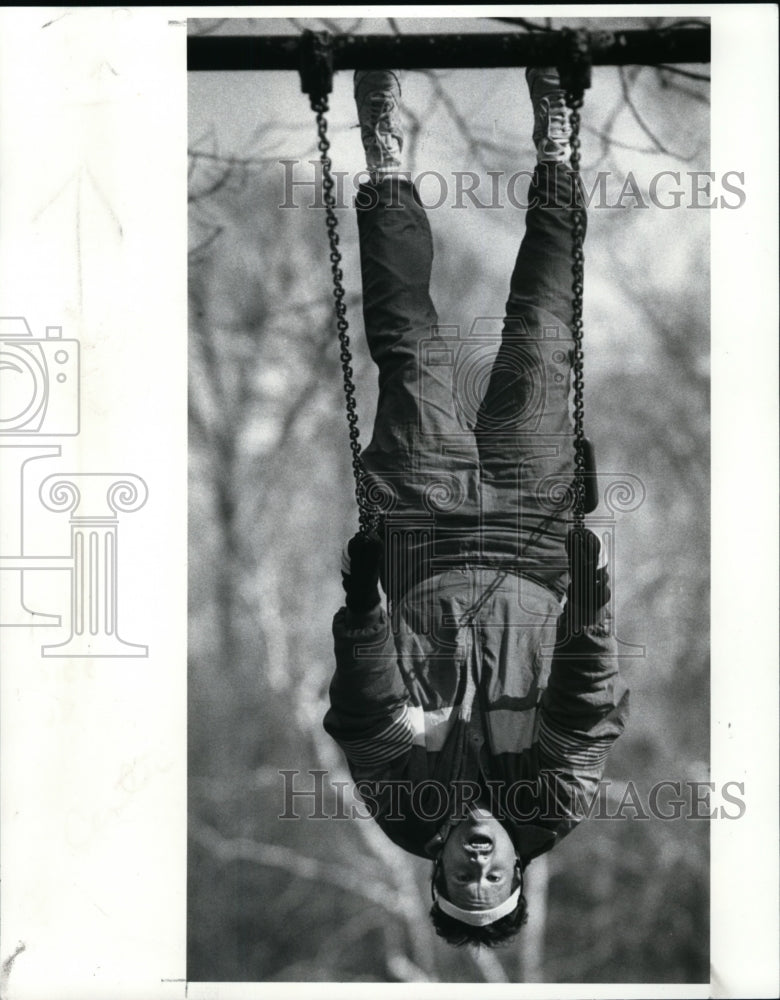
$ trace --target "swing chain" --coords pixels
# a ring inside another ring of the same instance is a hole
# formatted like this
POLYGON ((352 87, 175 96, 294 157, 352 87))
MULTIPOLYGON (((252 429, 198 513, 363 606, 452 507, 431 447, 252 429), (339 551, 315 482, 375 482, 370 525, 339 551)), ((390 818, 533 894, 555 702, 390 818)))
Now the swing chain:
POLYGON ((583 528, 586 505, 586 447, 584 431, 584 375, 583 320, 585 211, 583 206, 580 176, 580 129, 584 92, 591 84, 590 38, 586 30, 565 29, 563 33, 565 52, 560 69, 561 81, 566 93, 566 102, 570 112, 571 138, 571 170, 573 181, 572 277, 573 311, 572 333, 574 342, 573 362, 573 402, 575 437, 575 467, 573 520, 575 529, 583 528))
POLYGON ((302 90, 309 95, 311 107, 315 113, 322 174, 322 188, 330 253, 336 326, 340 349, 340 355, 356 500, 358 505, 360 533, 366 536, 377 529, 378 513, 368 500, 365 487, 365 471, 362 460, 353 376, 352 358, 347 320, 338 221, 335 211, 334 180, 332 174, 332 163, 329 155, 330 145, 327 133, 328 94, 332 88, 332 52, 326 33, 305 32, 303 39, 303 56, 301 62, 302 90))
POLYGON ((346 411, 356 498, 359 514, 360 533, 366 535, 375 529, 377 516, 366 495, 364 480, 365 472, 362 460, 353 376, 352 358, 346 313, 345 295, 337 217, 335 213, 334 181, 331 170, 332 166, 329 154, 330 143, 327 134, 327 120, 328 102, 326 97, 312 98, 312 108, 315 112, 322 172, 322 187, 326 216, 326 227, 329 241, 336 326, 339 341, 346 411))

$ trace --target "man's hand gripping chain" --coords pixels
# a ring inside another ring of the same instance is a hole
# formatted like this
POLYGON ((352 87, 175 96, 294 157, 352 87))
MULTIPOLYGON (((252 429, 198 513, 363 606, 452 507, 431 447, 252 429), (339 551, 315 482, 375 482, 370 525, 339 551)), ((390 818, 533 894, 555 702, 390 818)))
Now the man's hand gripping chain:
POLYGON ((378 586, 383 550, 383 544, 375 534, 367 535, 359 533, 350 539, 343 549, 341 570, 343 585, 346 592, 346 606, 353 613, 359 615, 365 614, 380 604, 380 595, 378 586))
POLYGON ((566 546, 569 564, 570 580, 567 603, 569 611, 569 622, 571 631, 575 634, 584 628, 595 624, 600 620, 601 610, 610 600, 609 574, 606 565, 601 564, 600 556, 601 544, 597 536, 587 528, 576 527, 569 530, 566 541, 566 546))

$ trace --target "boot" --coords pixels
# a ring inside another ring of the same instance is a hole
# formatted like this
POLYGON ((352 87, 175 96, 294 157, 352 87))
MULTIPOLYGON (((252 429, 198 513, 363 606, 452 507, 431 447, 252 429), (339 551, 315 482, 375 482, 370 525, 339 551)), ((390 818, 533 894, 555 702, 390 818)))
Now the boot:
POLYGON ((356 101, 363 145, 366 154, 367 168, 370 172, 378 174, 397 173, 401 167, 401 154, 403 146, 403 133, 400 116, 400 73, 388 71, 356 71, 354 78, 354 95, 356 101))
POLYGON ((558 70, 553 67, 538 68, 529 66, 526 71, 526 77, 533 106, 534 116, 533 140, 537 151, 537 162, 544 163, 569 162, 571 152, 570 143, 571 134, 570 113, 566 105, 565 93, 561 86, 558 70))

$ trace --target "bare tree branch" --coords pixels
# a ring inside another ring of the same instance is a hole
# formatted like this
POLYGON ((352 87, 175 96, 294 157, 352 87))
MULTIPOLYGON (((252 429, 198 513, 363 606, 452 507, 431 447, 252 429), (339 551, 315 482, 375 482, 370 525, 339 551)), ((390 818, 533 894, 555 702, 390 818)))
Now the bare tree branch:
POLYGON ((651 140, 657 150, 668 155, 677 155, 667 148, 649 127, 639 113, 632 100, 627 71, 621 65, 618 69, 624 99, 635 120, 640 127, 651 140))
POLYGON ((678 75, 691 79, 709 82, 711 82, 711 77, 706 74, 699 73, 676 66, 665 64, 659 64, 656 69, 661 70, 667 73, 678 75))
POLYGON ((194 36, 204 36, 212 34, 217 31, 231 19, 225 18, 204 19, 197 18, 192 18, 187 21, 188 34, 194 36))
POLYGON ((400 952, 389 955, 386 962, 388 971, 393 978, 399 982, 417 983, 418 982, 431 982, 429 975, 400 952))
POLYGON ((508 976, 497 956, 490 950, 478 947, 469 947, 469 956, 477 967, 483 977, 485 982, 490 983, 506 983, 510 981, 508 976))
MULTIPOLYGON (((188 156, 193 160, 207 160, 216 162, 228 168, 239 166, 265 166, 265 165, 278 162, 278 157, 244 157, 226 156, 215 153, 193 149, 188 149, 188 156)), ((210 191, 206 194, 214 193, 210 191)))
POLYGON ((315 963, 326 962, 330 965, 334 965, 342 953, 347 949, 355 946, 368 934, 382 928, 383 920, 373 920, 362 910, 344 923, 334 928, 333 932, 324 936, 314 958, 315 963))
POLYGON ((545 32, 551 30, 550 25, 541 25, 524 18, 496 17, 491 17, 489 20, 513 25, 524 28, 528 31, 533 32, 545 32))
POLYGON ((395 917, 403 916, 406 908, 392 887, 377 880, 375 872, 367 877, 361 875, 358 869, 347 867, 331 861, 324 863, 281 845, 267 844, 245 838, 227 839, 212 827, 191 816, 189 820, 189 832, 196 842, 223 863, 239 861, 280 869, 298 877, 318 882, 324 882, 352 893, 380 907, 395 917))
POLYGON ((655 147, 642 147, 617 140, 610 134, 593 126, 582 125, 581 130, 601 140, 602 152, 602 158, 609 153, 610 148, 617 148, 629 151, 645 154, 656 153, 655 147))
POLYGON ((216 241, 217 241, 224 231, 223 226, 215 225, 208 229, 203 223, 199 223, 206 231, 206 235, 192 247, 188 249, 188 259, 191 266, 204 260, 208 255, 216 241))

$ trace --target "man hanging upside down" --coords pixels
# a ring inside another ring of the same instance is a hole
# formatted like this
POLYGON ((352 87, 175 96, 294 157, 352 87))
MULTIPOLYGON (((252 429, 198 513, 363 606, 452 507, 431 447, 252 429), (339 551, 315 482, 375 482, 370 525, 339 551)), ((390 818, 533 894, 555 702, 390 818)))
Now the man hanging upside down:
POLYGON ((379 369, 379 401, 372 440, 363 454, 371 495, 380 500, 384 516, 377 537, 355 536, 348 545, 342 567, 347 604, 333 619, 336 665, 324 726, 345 752, 358 791, 383 831, 404 850, 433 861, 431 914, 437 933, 452 944, 479 943, 491 946, 513 937, 527 917, 522 874, 532 859, 549 850, 573 829, 601 779, 607 755, 628 719, 628 691, 619 676, 606 570, 598 567, 599 541, 591 532, 570 529, 574 450, 569 401, 572 358, 572 233, 576 188, 569 164, 570 122, 557 70, 528 70, 538 162, 531 183, 526 223, 500 332, 475 325, 466 337, 440 327, 428 292, 433 255, 430 227, 415 187, 402 172, 399 75, 388 71, 355 73, 355 94, 371 180, 360 188, 357 203, 365 320, 369 349, 379 369), (390 600, 389 614, 380 604, 379 577, 390 600))

